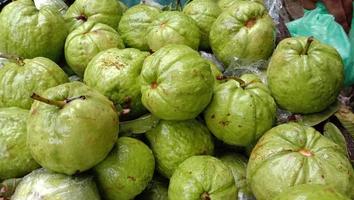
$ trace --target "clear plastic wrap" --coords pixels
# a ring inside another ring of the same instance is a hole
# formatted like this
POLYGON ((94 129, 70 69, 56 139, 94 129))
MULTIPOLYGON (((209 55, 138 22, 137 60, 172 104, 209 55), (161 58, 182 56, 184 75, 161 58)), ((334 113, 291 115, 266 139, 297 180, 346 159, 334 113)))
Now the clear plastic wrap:
POLYGON ((34 0, 34 3, 36 7, 38 10, 45 6, 52 6, 56 8, 62 15, 64 15, 68 8, 68 7, 64 1, 62 0, 34 0))

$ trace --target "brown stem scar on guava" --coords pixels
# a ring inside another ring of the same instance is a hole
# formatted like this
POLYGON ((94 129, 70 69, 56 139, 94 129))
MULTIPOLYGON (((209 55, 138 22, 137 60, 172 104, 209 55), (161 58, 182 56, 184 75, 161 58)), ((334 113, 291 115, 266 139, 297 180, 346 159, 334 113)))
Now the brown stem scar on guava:
POLYGON ((156 81, 155 81, 151 83, 151 87, 152 89, 156 89, 158 85, 156 81))
POLYGON ((310 157, 314 155, 310 150, 304 149, 300 149, 298 152, 304 156, 306 157, 310 157))
POLYGON ((253 19, 248 19, 250 20, 246 21, 245 25, 247 28, 251 28, 256 24, 257 20, 255 18, 251 18, 253 19))
POLYGON ((83 14, 81 14, 75 18, 78 20, 80 20, 86 22, 87 21, 87 17, 83 14))
POLYGON ((211 199, 208 192, 204 192, 201 196, 201 200, 211 200, 211 199))

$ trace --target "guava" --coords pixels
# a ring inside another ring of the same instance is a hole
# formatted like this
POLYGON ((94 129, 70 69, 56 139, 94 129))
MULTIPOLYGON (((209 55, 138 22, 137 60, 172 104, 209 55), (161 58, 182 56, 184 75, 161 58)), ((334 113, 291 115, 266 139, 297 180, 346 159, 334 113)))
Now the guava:
POLYGON ((212 74, 214 78, 214 88, 215 88, 220 84, 222 83, 223 75, 222 71, 218 68, 216 64, 210 61, 207 62, 209 63, 211 70, 212 74))
POLYGON ((18 58, 16 62, 7 62, 4 66, 0 68, 0 107, 17 107, 25 109, 30 109, 33 101, 30 97, 33 92, 41 93, 45 91, 46 89, 68 82, 69 80, 67 76, 63 70, 55 63, 47 58, 41 57, 37 57, 32 59, 22 59, 18 58))
POLYGON ((161 119, 170 120, 183 120, 192 119, 202 112, 209 103, 212 97, 213 91, 214 79, 208 62, 200 56, 198 52, 185 45, 169 45, 162 48, 150 56, 146 58, 141 73, 141 81, 142 103, 150 112, 161 119))
POLYGON ((201 35, 198 26, 194 20, 190 17, 181 12, 177 11, 165 11, 156 16, 156 17, 149 25, 146 33, 146 37, 149 48, 154 52, 167 45, 171 44, 175 44, 186 45, 196 50, 198 49, 200 42, 201 35))
POLYGON ((194 200, 198 199, 203 200, 214 200, 237 199, 237 190, 233 176, 230 169, 225 165, 218 159, 214 157, 210 156, 194 156, 189 158, 182 163, 178 167, 171 178, 169 186, 168 193, 169 200, 194 200))
POLYGON ((148 51, 149 47, 146 39, 147 29, 151 22, 161 13, 160 9, 155 7, 143 4, 138 4, 128 9, 123 15, 120 21, 119 25, 118 30, 121 35, 123 39, 125 44, 129 47, 136 48, 144 51, 148 51))
POLYGON ((146 133, 146 136, 150 144, 152 150, 156 159, 157 171, 164 176, 170 178, 175 170, 183 161, 192 156, 199 155, 212 155, 214 150, 214 146, 212 137, 208 130, 205 126, 194 119, 190 120, 184 121, 171 121, 161 120, 158 125, 146 133))
POLYGON ((262 4, 250 1, 240 1, 228 9, 223 11, 212 25, 209 36, 210 40, 210 45, 214 54, 221 61, 228 67, 232 61, 240 59, 249 62, 255 62, 261 60, 267 60, 271 55, 273 51, 275 39, 275 27, 272 18, 268 15, 268 11, 262 4))
POLYGON ((100 53, 93 58, 88 65, 84 77, 84 83, 100 92, 109 98, 118 108, 127 109, 127 113, 123 113, 121 116, 122 120, 137 118, 147 112, 141 101, 141 93, 140 89, 141 85, 139 79, 144 60, 149 54, 148 52, 144 52, 132 48, 122 49, 113 48, 100 53))
POLYGON ((9 108, 0 108, 0 174, 0 180, 21 177, 39 167, 39 166, 33 159, 27 146, 27 130, 26 128, 29 111, 14 107, 9 108))
POLYGON ((52 59, 54 61, 59 61, 64 47, 65 39, 68 33, 64 19, 56 8, 51 6, 45 6, 40 9, 36 9, 34 2, 31 0, 16 0, 4 7, 0 14, 0 52, 10 54, 12 54, 26 58, 45 57, 52 59))
POLYGON ((250 1, 260 3, 263 5, 264 4, 263 0, 218 0, 217 3, 220 9, 224 10, 228 9, 234 5, 235 4, 239 3, 241 1, 247 1, 245 2, 250 1))
POLYGON ((22 180, 17 187, 15 192, 11 199, 14 200, 35 200, 39 199, 52 200, 66 200, 70 199, 81 200, 101 200, 96 185, 92 177, 87 176, 83 176, 73 177, 62 174, 55 173, 48 171, 44 169, 39 169, 32 172, 26 176, 22 180))
POLYGON ((165 181, 155 178, 153 178, 153 179, 142 193, 138 195, 135 199, 136 200, 168 200, 168 183, 165 182, 165 181))
POLYGON ((92 22, 87 22, 82 25, 69 34, 66 40, 65 47, 65 57, 67 63, 74 72, 78 75, 82 77, 89 61, 97 54, 102 51, 112 48, 124 48, 124 44, 123 41, 116 30, 109 26, 105 24, 92 22))
POLYGON ((338 52, 331 46, 324 44, 313 38, 299 37, 283 39, 277 47, 270 61, 267 72, 268 84, 273 96, 280 107, 291 112, 296 113, 308 114, 322 111, 335 101, 343 85, 344 73, 343 62, 338 52))
POLYGON ((303 184, 326 184, 341 193, 350 196, 353 189, 354 172, 350 162, 347 157, 347 153, 338 145, 331 140, 322 135, 313 128, 294 123, 278 125, 270 130, 261 138, 253 149, 248 162, 247 171, 247 179, 257 200, 262 200, 271 199, 290 187, 303 184))
POLYGON ((201 49, 208 49, 210 48, 209 43, 209 35, 211 27, 211 26, 217 18, 221 13, 221 9, 218 7, 217 3, 213 0, 194 0, 189 3, 184 7, 183 12, 184 13, 194 19, 201 33, 200 46, 201 49))
POLYGON ((289 188, 280 194, 275 198, 272 200, 349 200, 351 199, 339 193, 335 190, 332 188, 325 185, 313 184, 303 184, 301 185, 297 185, 289 188))
POLYGON ((228 144, 246 147, 255 142, 268 130, 273 126, 276 116, 276 105, 266 85, 262 83, 260 79, 255 74, 245 74, 237 80, 232 79, 232 78, 221 84, 216 86, 213 98, 211 102, 206 109, 204 113, 204 119, 210 131, 219 139, 228 144))
POLYGON ((120 3, 116 0, 75 0, 73 4, 69 8, 64 16, 68 27, 71 32, 78 27, 88 21, 91 21, 106 24, 110 26, 115 29, 117 29, 119 22, 123 12, 123 8, 120 3))
POLYGON ((117 142, 114 149, 111 152, 106 159, 94 168, 98 185, 105 199, 110 200, 128 200, 132 199, 144 190, 152 179, 154 171, 155 165, 154 157, 152 151, 144 143, 139 140, 127 137, 120 137, 117 142))
POLYGON ((32 156, 41 166, 52 171, 69 175, 86 171, 101 162, 108 154, 113 147, 118 135, 119 124, 118 123, 118 115, 114 107, 112 102, 95 90, 87 86, 80 82, 71 82, 50 88, 40 95, 33 93, 32 98, 36 100, 31 107, 30 114, 27 125, 28 135, 28 143, 32 156))

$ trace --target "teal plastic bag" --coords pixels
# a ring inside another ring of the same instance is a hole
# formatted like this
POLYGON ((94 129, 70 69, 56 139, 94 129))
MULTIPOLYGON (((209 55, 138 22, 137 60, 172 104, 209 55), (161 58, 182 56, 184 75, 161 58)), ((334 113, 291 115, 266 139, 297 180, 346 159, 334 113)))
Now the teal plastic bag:
POLYGON ((292 36, 313 36, 320 41, 327 44, 332 46, 337 49, 343 60, 345 67, 345 85, 348 86, 354 84, 354 60, 353 56, 354 50, 354 31, 351 31, 351 39, 350 41, 348 36, 340 24, 337 23, 333 15, 329 14, 325 6, 321 3, 317 3, 317 8, 313 10, 309 11, 305 10, 305 15, 301 18, 293 21, 286 24, 292 36), (351 41, 352 40, 353 45, 351 45, 351 41))

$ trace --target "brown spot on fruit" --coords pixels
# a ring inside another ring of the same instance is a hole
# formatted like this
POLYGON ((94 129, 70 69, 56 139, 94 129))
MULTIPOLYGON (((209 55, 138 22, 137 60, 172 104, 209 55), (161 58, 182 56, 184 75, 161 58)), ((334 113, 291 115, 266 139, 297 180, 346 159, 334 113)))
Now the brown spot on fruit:
POLYGON ((307 157, 312 157, 314 155, 310 150, 304 149, 300 149, 298 152, 304 156, 307 157))
POLYGON ((223 120, 219 122, 224 128, 226 126, 229 125, 230 121, 223 120))
POLYGON ((245 25, 247 28, 251 28, 256 24, 257 20, 255 19, 248 19, 250 20, 246 21, 245 25))
POLYGON ((211 119, 214 119, 215 118, 215 114, 212 114, 211 117, 211 119))
POLYGON ((151 89, 156 89, 158 86, 157 82, 155 81, 151 83, 151 89))
POLYGON ((211 199, 208 192, 204 192, 201 196, 201 200, 211 200, 211 199))
POLYGON ((83 14, 81 14, 75 18, 78 20, 80 20, 86 22, 87 21, 87 17, 83 14))
POLYGON ((127 178, 133 181, 136 181, 136 178, 132 176, 128 176, 127 178))

